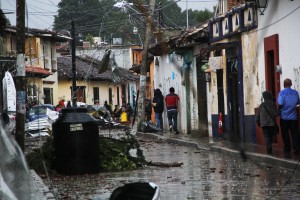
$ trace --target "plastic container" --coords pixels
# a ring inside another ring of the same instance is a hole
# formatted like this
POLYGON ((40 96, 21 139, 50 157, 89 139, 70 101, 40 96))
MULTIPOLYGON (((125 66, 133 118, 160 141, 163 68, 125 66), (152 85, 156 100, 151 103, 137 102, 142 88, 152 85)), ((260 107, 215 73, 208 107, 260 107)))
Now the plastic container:
POLYGON ((74 107, 70 108, 65 108, 61 110, 61 114, 57 120, 52 124, 53 135, 54 161, 54 167, 57 172, 63 174, 85 174, 100 173, 100 159, 99 152, 100 154, 99 135, 99 126, 97 120, 90 116, 87 112, 87 108, 81 108, 74 107))

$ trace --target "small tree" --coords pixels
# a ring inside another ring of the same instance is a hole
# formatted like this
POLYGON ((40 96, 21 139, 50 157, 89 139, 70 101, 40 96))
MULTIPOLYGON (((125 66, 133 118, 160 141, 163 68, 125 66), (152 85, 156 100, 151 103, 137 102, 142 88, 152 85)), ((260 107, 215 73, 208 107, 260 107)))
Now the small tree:
POLYGON ((85 41, 91 42, 90 43, 92 46, 94 43, 94 38, 89 32, 85 38, 85 41))

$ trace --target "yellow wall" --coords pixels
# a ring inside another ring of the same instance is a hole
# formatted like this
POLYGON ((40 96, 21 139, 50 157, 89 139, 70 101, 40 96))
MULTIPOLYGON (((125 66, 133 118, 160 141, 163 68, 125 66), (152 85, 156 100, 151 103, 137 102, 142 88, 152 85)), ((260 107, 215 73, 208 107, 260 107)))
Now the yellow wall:
MULTIPOLYGON (((119 99, 121 105, 121 98, 122 90, 121 85, 115 85, 112 83, 106 82, 88 81, 90 82, 77 81, 77 86, 85 86, 86 103, 90 105, 94 105, 93 92, 93 87, 99 87, 99 94, 100 98, 99 100, 100 104, 104 104, 105 101, 109 101, 109 89, 111 86, 113 93, 113 105, 117 105, 117 87, 119 87, 119 99)), ((58 95, 53 95, 58 97, 56 100, 55 98, 53 102, 57 104, 60 99, 65 99, 66 101, 71 100, 71 91, 70 87, 72 86, 72 81, 71 81, 62 80, 58 81, 58 95)), ((127 85, 126 83, 126 87, 127 89, 127 85)))

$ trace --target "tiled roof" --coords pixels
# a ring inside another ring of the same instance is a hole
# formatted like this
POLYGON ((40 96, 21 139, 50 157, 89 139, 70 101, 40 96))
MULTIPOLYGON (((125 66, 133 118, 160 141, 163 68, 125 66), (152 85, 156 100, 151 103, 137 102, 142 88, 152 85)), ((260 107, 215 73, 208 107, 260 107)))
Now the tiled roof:
MULTIPOLYGON (((110 69, 106 70, 105 72, 100 74, 98 73, 98 69, 100 61, 99 60, 93 59, 86 57, 82 57, 76 56, 76 75, 77 79, 82 80, 103 81, 109 81, 113 82, 112 75, 112 73, 110 69)), ((71 57, 67 56, 62 56, 64 57, 59 57, 57 58, 58 74, 58 78, 59 80, 68 79, 72 79, 73 75, 72 70, 72 61, 71 57)), ((118 68, 121 80, 122 81, 137 81, 139 78, 139 76, 135 75, 130 71, 126 69, 119 67, 118 68)))
POLYGON ((192 46, 199 42, 203 42, 204 43, 208 42, 208 25, 209 24, 205 23, 200 26, 200 27, 183 31, 178 35, 174 36, 171 37, 166 40, 157 43, 153 45, 149 48, 149 52, 156 56, 159 55, 166 54, 164 53, 172 52, 173 49, 184 47, 192 46))
POLYGON ((45 78, 49 76, 50 75, 52 75, 51 71, 49 71, 43 68, 38 66, 34 66, 26 65, 25 70, 26 74, 30 77, 34 77, 45 78))

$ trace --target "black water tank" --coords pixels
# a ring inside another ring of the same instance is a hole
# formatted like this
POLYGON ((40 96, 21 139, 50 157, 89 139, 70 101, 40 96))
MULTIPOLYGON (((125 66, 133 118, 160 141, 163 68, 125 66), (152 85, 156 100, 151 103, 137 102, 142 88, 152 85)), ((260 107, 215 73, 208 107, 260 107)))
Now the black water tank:
POLYGON ((53 136, 54 160, 54 168, 58 173, 71 175, 74 174, 85 174, 100 173, 99 140, 99 131, 98 124, 97 120, 92 117, 88 114, 86 108, 75 108, 65 108, 61 110, 61 114, 57 120, 52 124, 53 136))

